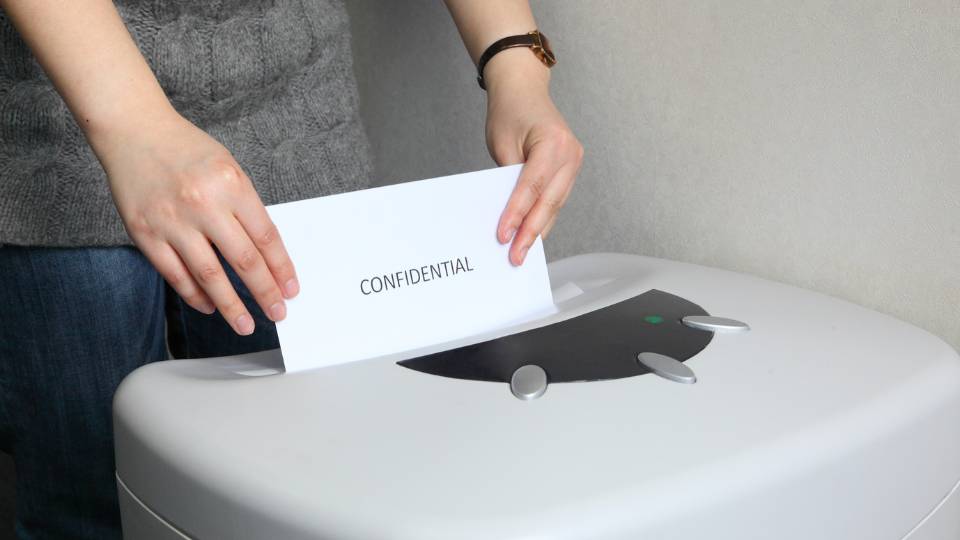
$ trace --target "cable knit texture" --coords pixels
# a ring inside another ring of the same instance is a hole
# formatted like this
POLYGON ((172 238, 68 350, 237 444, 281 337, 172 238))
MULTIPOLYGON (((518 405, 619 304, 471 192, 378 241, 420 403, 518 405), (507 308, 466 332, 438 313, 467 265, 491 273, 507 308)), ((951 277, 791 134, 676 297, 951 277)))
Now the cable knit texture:
MULTIPOLYGON (((358 115, 347 15, 341 1, 332 0, 116 0, 116 4, 130 32, 177 110, 228 148, 253 181, 265 205, 367 188, 370 172, 367 142, 358 115)), ((65 105, 5 15, 0 10, 0 243, 40 246, 82 246, 131 244, 112 201, 102 168, 65 105)))

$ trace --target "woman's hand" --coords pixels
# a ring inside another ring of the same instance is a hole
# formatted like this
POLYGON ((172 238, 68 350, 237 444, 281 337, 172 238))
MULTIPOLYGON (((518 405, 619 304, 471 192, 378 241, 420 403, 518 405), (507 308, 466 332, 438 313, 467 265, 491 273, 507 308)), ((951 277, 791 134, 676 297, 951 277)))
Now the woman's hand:
POLYGON ((195 309, 210 314, 217 308, 235 331, 244 336, 254 331, 254 321, 230 283, 210 243, 214 244, 237 272, 267 316, 276 322, 286 315, 284 299, 294 296, 299 288, 292 263, 252 184, 225 148, 175 112, 110 0, 71 2, 24 0, 0 0, 0 4, 45 70, 85 134, 107 174, 116 205, 130 237, 172 287, 195 309))
POLYGON ((254 330, 254 321, 231 284, 212 246, 216 247, 247 286, 263 311, 271 320, 278 321, 286 316, 285 298, 292 298, 300 290, 293 265, 274 226, 250 181, 226 148, 171 109, 146 124, 151 129, 125 133, 110 131, 92 141, 107 174, 115 202, 130 237, 178 294, 193 308, 208 314, 216 309, 239 335, 250 335, 254 330))
POLYGON ((573 186, 583 158, 583 149, 552 102, 548 91, 549 71, 527 48, 518 48, 500 52, 487 64, 484 76, 488 91, 488 106, 486 130, 487 144, 492 157, 500 166, 524 162, 518 182, 500 219, 496 235, 501 243, 512 242, 509 258, 514 265, 521 265, 528 250, 539 234, 546 238, 573 186))

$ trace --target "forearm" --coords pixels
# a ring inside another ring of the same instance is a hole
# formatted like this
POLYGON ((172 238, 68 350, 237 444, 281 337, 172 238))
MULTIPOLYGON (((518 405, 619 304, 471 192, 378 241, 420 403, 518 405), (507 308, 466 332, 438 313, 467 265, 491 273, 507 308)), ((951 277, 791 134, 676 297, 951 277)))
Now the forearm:
MULTIPOLYGON (((444 0, 451 14, 471 58, 475 64, 486 49, 498 39, 508 36, 528 33, 537 28, 529 3, 525 0, 444 0)), ((484 70, 484 79, 489 91, 495 93, 501 84, 508 84, 512 81, 523 82, 526 86, 539 85, 545 89, 549 81, 549 70, 527 48, 516 48, 503 51, 494 56, 487 64, 484 70)))
MULTIPOLYGON (((571 190, 582 160, 583 150, 549 97, 549 69, 527 46, 503 50, 494 55, 485 66, 482 76, 487 92, 487 144, 492 157, 500 165, 524 162, 517 184, 497 224, 497 237, 501 243, 511 243, 509 258, 513 264, 522 264, 528 250, 538 236, 546 236, 571 190)), ((527 33, 537 28, 527 0, 444 0, 475 65, 488 47, 501 38, 527 33)))
POLYGON ((104 169, 117 209, 131 239, 172 287, 194 309, 209 314, 217 310, 238 334, 250 335, 256 323, 222 267, 218 254, 225 258, 247 286, 266 315, 276 322, 286 317, 284 298, 292 298, 299 290, 294 267, 250 179, 223 145, 175 112, 110 0, 0 0, 2 7, 30 47, 84 131, 104 169))
POLYGON ((154 75, 128 32, 111 0, 0 0, 0 7, 4 10, 39 62, 94 147, 122 134, 123 129, 136 123, 148 122, 173 111, 154 75))

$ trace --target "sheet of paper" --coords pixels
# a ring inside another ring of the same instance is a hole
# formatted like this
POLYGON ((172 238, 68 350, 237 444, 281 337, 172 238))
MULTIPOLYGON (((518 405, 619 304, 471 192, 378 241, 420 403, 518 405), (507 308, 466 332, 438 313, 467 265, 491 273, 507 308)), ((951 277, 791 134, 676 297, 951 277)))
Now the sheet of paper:
POLYGON ((552 312, 554 308, 541 239, 530 248, 524 265, 515 268, 508 262, 508 247, 496 240, 496 225, 519 175, 520 165, 387 186, 267 207, 297 269, 302 292, 288 303, 288 317, 277 325, 286 371, 293 372, 410 350, 500 328, 552 312))

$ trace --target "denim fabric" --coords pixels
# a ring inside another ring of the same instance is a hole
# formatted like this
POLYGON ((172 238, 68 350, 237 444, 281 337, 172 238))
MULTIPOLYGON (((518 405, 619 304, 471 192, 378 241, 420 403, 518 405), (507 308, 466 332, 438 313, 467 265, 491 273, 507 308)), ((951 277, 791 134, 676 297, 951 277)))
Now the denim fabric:
MULTIPOLYGON (((219 315, 205 316, 182 303, 136 248, 39 248, 0 246, 0 450, 13 454, 16 468, 16 531, 19 539, 102 539, 121 538, 113 459, 111 400, 117 386, 128 373, 146 363, 168 358, 165 336, 169 333, 169 350, 179 357, 208 357, 277 348, 276 328, 264 316, 241 285, 238 290, 258 325, 253 336, 237 337, 219 315)), ((239 286, 239 281, 229 268, 232 281, 239 286)))

